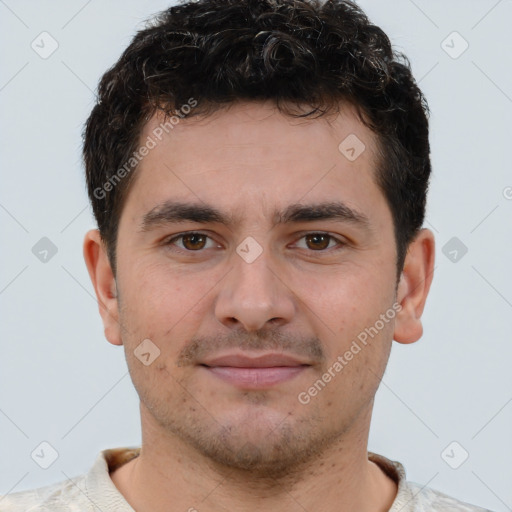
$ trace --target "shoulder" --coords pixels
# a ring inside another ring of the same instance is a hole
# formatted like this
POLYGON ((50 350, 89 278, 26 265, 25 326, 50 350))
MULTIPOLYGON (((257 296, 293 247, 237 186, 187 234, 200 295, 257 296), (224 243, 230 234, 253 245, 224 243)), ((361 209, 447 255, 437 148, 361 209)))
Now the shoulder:
POLYGON ((3 512, 70 512, 74 511, 87 512, 95 510, 85 497, 84 491, 85 483, 85 476, 83 475, 72 480, 64 481, 34 489, 12 493, 5 495, 0 495, 0 510, 3 512))
POLYGON ((397 483, 398 489, 396 497, 389 512, 491 512, 490 510, 469 504, 456 499, 448 495, 434 489, 429 488, 407 480, 404 466, 398 461, 389 459, 379 454, 369 452, 368 456, 370 460, 378 465, 383 471, 387 475, 397 483))
POLYGON ((133 512, 110 478, 109 473, 140 454, 140 448, 134 447, 122 447, 102 450, 97 456, 94 463, 87 473, 39 488, 4 495, 0 495, 0 512, 96 512, 100 510, 108 510, 114 512, 133 512))
POLYGON ((456 499, 439 491, 421 486, 413 482, 407 482, 406 486, 413 496, 414 512, 492 512, 488 509, 486 509, 463 502, 456 499))

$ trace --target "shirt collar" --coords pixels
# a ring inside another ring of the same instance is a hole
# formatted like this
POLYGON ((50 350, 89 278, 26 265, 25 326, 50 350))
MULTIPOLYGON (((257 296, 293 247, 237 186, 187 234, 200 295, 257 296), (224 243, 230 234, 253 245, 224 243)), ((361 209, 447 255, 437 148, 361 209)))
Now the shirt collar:
MULTIPOLYGON (((86 476, 86 493, 92 503, 101 509, 101 502, 108 500, 114 507, 115 512, 133 512, 133 510, 114 484, 110 476, 111 472, 138 456, 140 452, 140 447, 120 447, 101 451, 97 457, 92 467, 86 476)), ((404 467, 400 462, 391 460, 381 455, 368 451, 368 459, 378 465, 385 474, 396 482, 398 488, 397 495, 389 512, 405 512, 405 507, 413 502, 414 496, 406 481, 406 475, 404 467)))

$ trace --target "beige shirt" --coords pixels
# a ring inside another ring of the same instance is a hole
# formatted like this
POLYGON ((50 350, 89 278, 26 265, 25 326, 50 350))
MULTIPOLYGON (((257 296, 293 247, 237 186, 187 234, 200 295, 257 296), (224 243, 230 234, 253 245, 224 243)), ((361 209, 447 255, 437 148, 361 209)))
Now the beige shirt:
MULTIPOLYGON (((72 479, 36 489, 0 496, 0 512, 99 512, 134 512, 134 509, 130 506, 111 480, 109 473, 139 455, 139 448, 116 448, 101 451, 88 473, 72 479)), ((389 512, 490 512, 489 510, 463 503, 442 493, 407 481, 404 468, 399 462, 392 461, 380 455, 369 452, 368 458, 377 465, 398 484, 398 492, 389 512)))

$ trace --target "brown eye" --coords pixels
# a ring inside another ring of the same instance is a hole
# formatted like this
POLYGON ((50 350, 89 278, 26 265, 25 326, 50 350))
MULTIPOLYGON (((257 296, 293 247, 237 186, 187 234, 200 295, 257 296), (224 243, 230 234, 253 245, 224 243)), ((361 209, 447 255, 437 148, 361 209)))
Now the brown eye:
POLYGON ((306 244, 309 249, 318 250, 323 250, 327 248, 332 238, 330 235, 319 233, 312 233, 314 234, 309 234, 305 236, 306 244))
POLYGON ((192 232, 186 232, 176 235, 170 239, 166 239, 163 243, 170 251, 180 254, 187 254, 191 255, 194 252, 198 253, 198 256, 202 254, 207 254, 209 249, 218 249, 222 248, 215 242, 215 240, 208 235, 201 232, 190 231, 192 232))
POLYGON ((206 244, 206 241, 208 237, 202 234, 198 233, 192 233, 186 234, 181 236, 182 242, 185 249, 193 251, 203 249, 206 244))

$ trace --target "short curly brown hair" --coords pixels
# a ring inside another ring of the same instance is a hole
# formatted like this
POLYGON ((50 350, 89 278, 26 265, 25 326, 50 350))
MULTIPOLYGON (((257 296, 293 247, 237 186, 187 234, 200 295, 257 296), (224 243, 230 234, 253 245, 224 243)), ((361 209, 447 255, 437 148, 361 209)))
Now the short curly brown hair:
POLYGON ((190 115, 207 114, 238 100, 273 100, 280 111, 295 117, 320 116, 336 110, 343 100, 356 107, 360 120, 377 135, 379 164, 374 176, 392 212, 397 251, 397 279, 401 273, 408 246, 423 224, 431 166, 429 152, 427 103, 413 77, 407 57, 393 49, 388 37, 380 28, 370 23, 364 12, 351 0, 194 0, 169 8, 152 19, 146 28, 138 32, 115 65, 104 74, 99 84, 97 102, 85 124, 83 149, 89 198, 115 275, 116 263, 116 243, 119 221, 134 172, 130 172, 114 186, 105 187, 138 147, 141 132, 146 122, 160 109, 168 119, 193 97, 197 104, 190 115), (310 106, 313 110, 297 115, 289 108, 292 104, 310 106))

